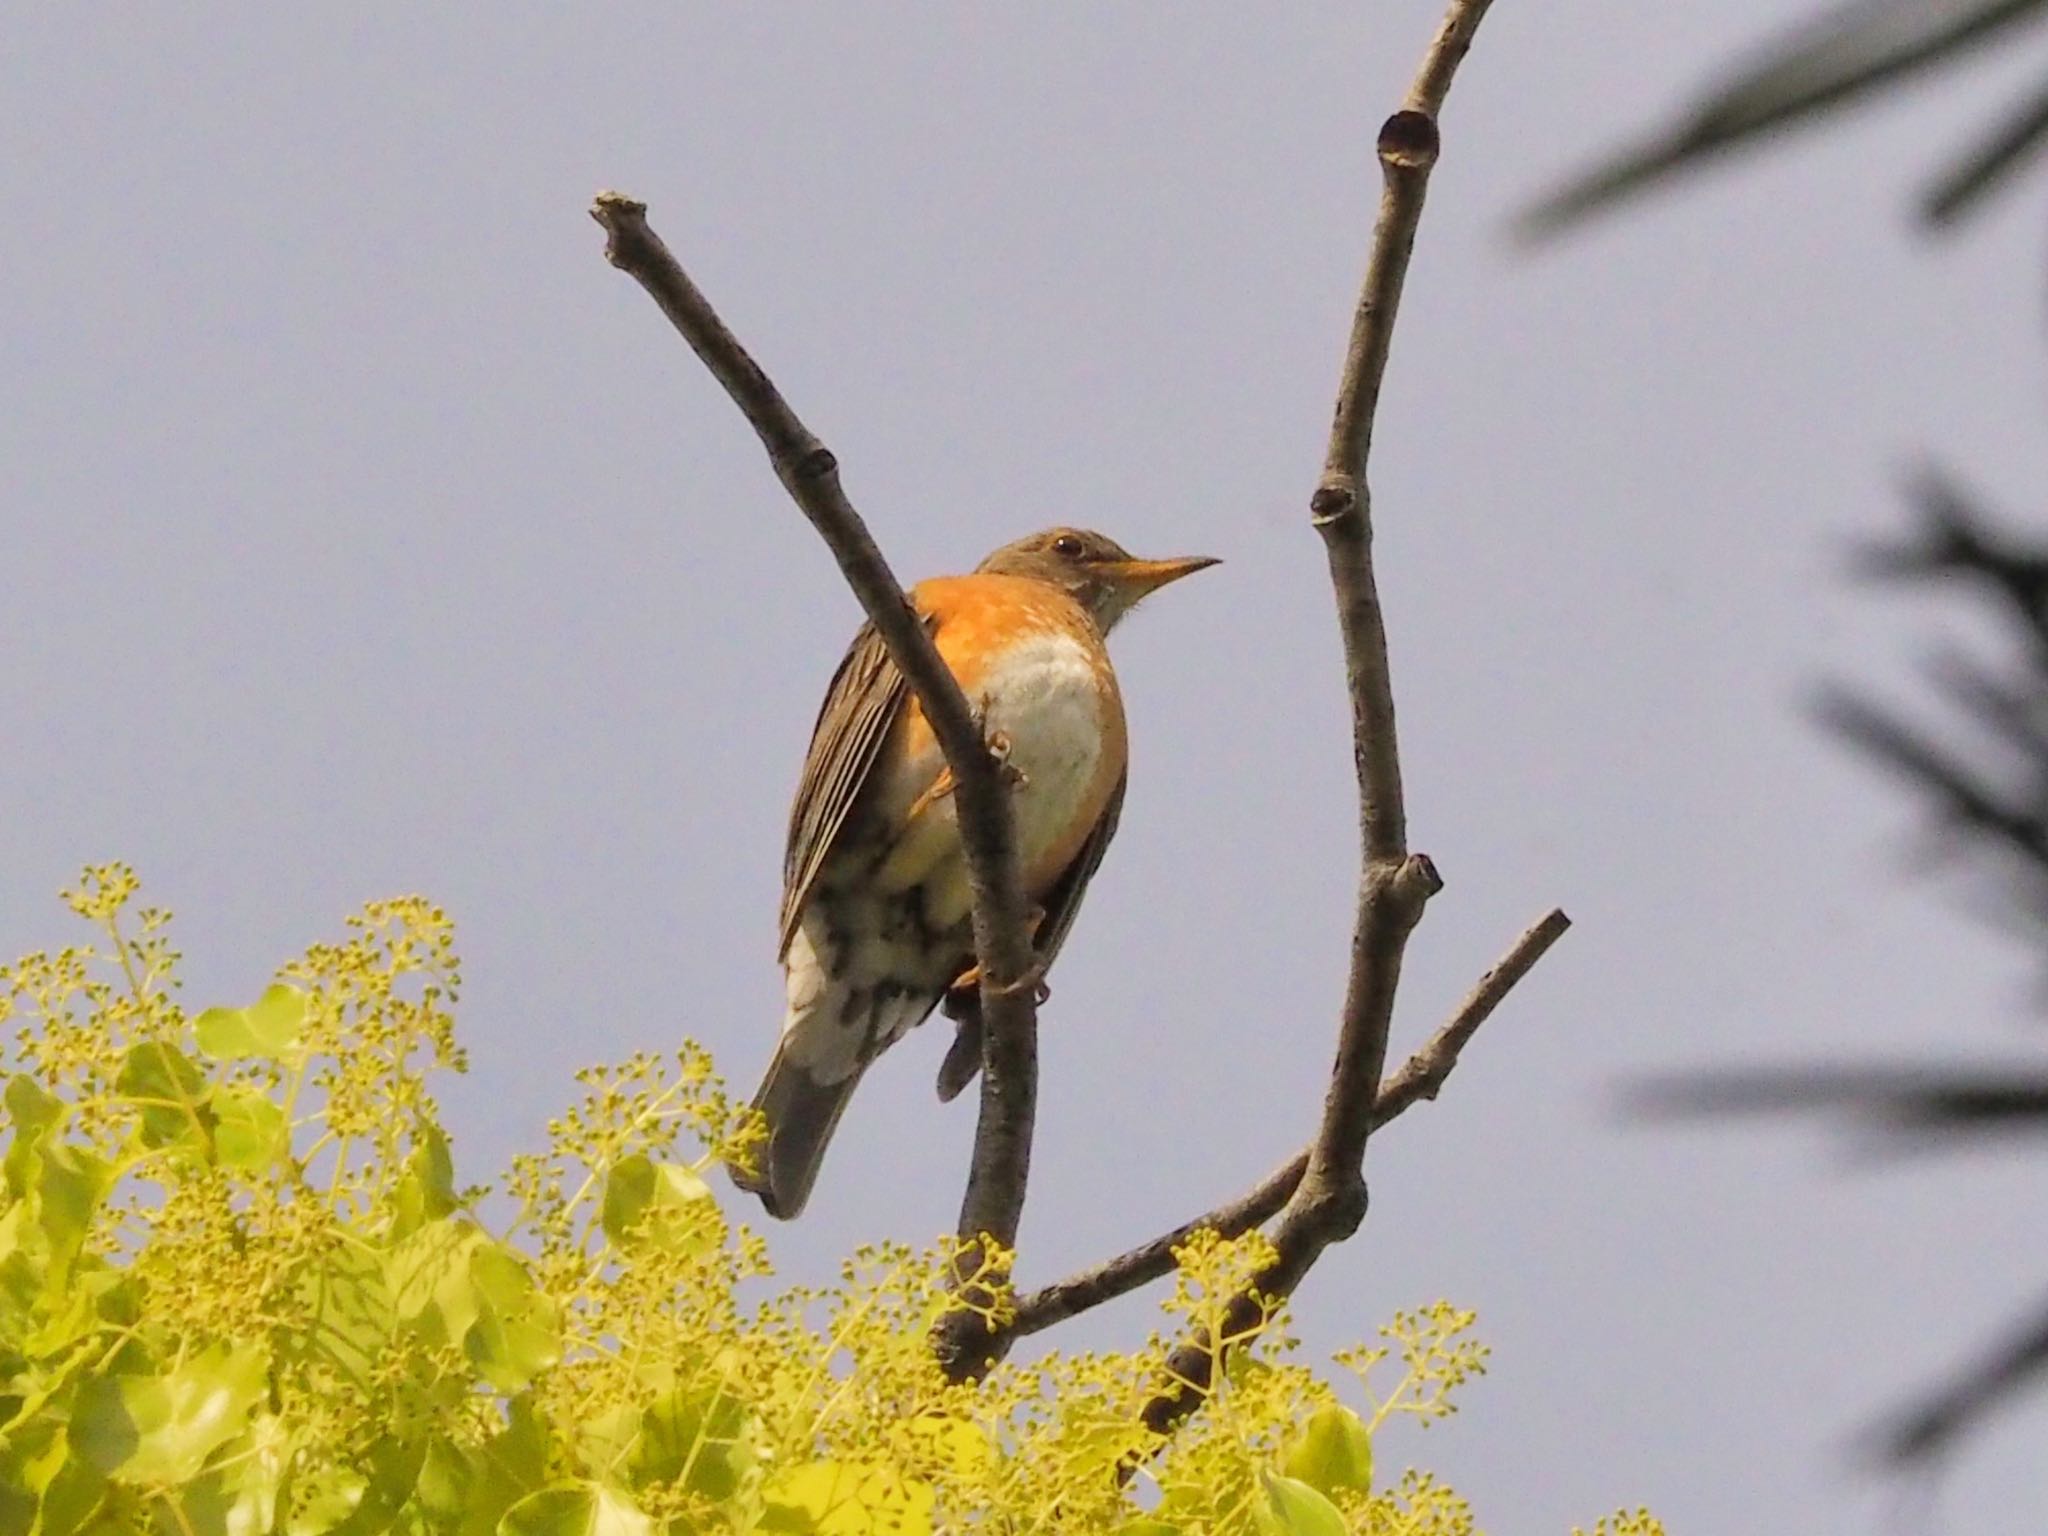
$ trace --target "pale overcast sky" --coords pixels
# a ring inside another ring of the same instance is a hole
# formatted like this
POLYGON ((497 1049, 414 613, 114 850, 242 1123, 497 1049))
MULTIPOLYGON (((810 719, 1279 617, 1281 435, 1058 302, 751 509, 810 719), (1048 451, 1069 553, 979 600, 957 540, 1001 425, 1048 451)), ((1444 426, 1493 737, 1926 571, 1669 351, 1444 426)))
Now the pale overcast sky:
MULTIPOLYGON (((964 568, 997 543, 1057 520, 1097 526, 1142 553, 1215 553, 1227 564, 1155 601, 1116 638, 1136 758, 1123 829, 1055 978, 1024 1275, 1051 1279, 1242 1189, 1306 1136, 1325 1075, 1354 881, 1344 696, 1319 543, 1304 520, 1376 190, 1370 143, 1437 17, 1435 0, 1336 6, 437 8, 39 8, 0 55, 0 476, 0 949, 74 938, 53 895, 87 859, 128 858, 178 917, 192 1004, 240 1000, 368 897, 423 890, 460 918, 472 1076, 448 1091, 461 1168, 478 1178, 536 1139, 578 1064, 697 1037, 750 1089, 780 1017, 774 929, 784 815, 817 701, 858 612, 739 418, 634 285, 605 266, 584 206, 600 186, 630 190, 842 461, 848 488, 905 577, 964 568)), ((1415 836, 1449 880, 1409 953, 1399 1043, 1415 1042, 1524 925, 1556 901, 1578 925, 1483 1034, 1445 1093, 1376 1143, 1370 1225, 1309 1279, 1301 1331, 1318 1352, 1438 1294, 1478 1308, 1495 1364, 1451 1426, 1383 1446, 1454 1480, 1496 1533, 1551 1532, 1645 1501, 1681 1532, 1869 1532, 1896 1492, 1850 1468, 1847 1438, 1872 1413, 1939 1377, 2035 1295, 2047 1262, 2036 1167, 2018 1154, 1857 1169, 1811 1132, 1644 1130, 1617 1121, 1617 1086, 1649 1070, 1858 1053, 2016 1054, 2031 974, 1946 888, 1906 878, 1906 803, 1801 714, 1823 677, 1899 692, 1955 613, 1843 581, 1847 543, 1902 526, 1897 469, 1937 453, 2022 512, 2043 484, 2040 181, 1945 245, 1907 237, 1908 192, 2030 66, 2004 62, 1524 256, 1504 240, 1509 213, 1807 4, 1501 0, 1455 93, 1381 419, 1376 505, 1415 836)), ((972 1108, 933 1102, 937 1028, 911 1038, 863 1086, 803 1222, 772 1234, 787 1275, 815 1279, 861 1238, 934 1236, 956 1212, 972 1108)), ((1947 1529, 2030 1530, 2048 1493, 2038 1402, 1972 1440, 1939 1489, 1947 1529)), ((1110 1345, 1150 1326, 1138 1301, 1056 1336, 1110 1345)))

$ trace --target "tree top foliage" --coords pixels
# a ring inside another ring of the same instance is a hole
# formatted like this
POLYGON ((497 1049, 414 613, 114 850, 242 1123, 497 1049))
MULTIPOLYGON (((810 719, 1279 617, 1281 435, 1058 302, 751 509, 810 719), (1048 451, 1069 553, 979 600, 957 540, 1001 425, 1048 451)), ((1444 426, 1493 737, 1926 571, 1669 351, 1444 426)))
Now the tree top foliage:
MULTIPOLYGON (((418 897, 370 904, 337 942, 314 945, 248 1007, 183 1009, 165 911, 135 907, 132 870, 92 868, 65 898, 94 940, 0 967, 0 1069, 0 1535, 144 1530, 198 1536, 397 1531, 569 1536, 750 1532, 854 1536, 963 1530, 1063 1533, 1455 1536, 1477 1529, 1467 1501, 1427 1473, 1376 1474, 1374 1441, 1393 1420, 1437 1421, 1486 1362, 1469 1313, 1441 1302, 1393 1318, 1374 1345, 1339 1353, 1333 1382, 1301 1362, 1282 1316, 1247 1340, 1202 1410, 1168 1439, 1139 1421, 1169 1352, 1162 1334, 1128 1354, 1050 1354, 956 1385, 937 1368, 927 1336, 946 1307, 948 1251, 881 1245, 856 1252, 834 1286, 776 1288, 762 1238, 726 1218, 704 1175, 759 1134, 697 1046, 578 1073, 581 1100, 550 1124, 546 1149, 521 1157, 492 1191, 459 1185, 428 1078, 464 1066, 451 1012, 461 983, 448 915, 418 897)), ((1184 1247, 1167 1311, 1175 1329, 1212 1324, 1269 1253, 1257 1233, 1230 1243, 1202 1234, 1184 1247)), ((1601 1536, 1656 1536, 1662 1528, 1642 1512, 1600 1522, 1601 1536)))

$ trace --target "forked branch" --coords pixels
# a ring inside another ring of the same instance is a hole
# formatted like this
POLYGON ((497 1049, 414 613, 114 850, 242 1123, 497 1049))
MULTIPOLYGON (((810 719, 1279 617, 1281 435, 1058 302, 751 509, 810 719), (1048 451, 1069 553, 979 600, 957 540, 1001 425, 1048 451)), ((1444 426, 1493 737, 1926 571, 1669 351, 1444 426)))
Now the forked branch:
MULTIPOLYGON (((1036 1333, 1169 1274, 1175 1266, 1174 1253, 1197 1231, 1209 1230, 1232 1239, 1266 1223, 1289 1202, 1307 1170, 1310 1154, 1306 1148, 1246 1193, 1104 1263, 1018 1297, 1008 1332, 1018 1337, 1036 1333)), ((1522 934, 1508 952, 1482 978, 1442 1026, 1379 1086, 1371 1122, 1375 1132, 1418 1102, 1435 1099, 1469 1041, 1505 997, 1571 925, 1563 911, 1554 908, 1522 934)))

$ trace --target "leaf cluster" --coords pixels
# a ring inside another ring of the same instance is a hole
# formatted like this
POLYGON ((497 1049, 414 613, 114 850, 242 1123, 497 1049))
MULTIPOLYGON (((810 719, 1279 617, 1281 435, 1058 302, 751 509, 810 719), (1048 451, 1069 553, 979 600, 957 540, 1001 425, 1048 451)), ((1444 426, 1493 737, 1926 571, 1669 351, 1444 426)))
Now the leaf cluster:
MULTIPOLYGON (((1374 1441, 1393 1419, 1438 1420, 1486 1359, 1468 1314, 1441 1303, 1394 1319, 1377 1347, 1340 1356, 1350 1398, 1300 1361, 1280 1315, 1245 1341, 1202 1412, 1167 1442, 1139 1421, 1168 1357, 1163 1336, 1125 1354, 1050 1354, 961 1385, 944 1378, 926 1340, 948 1306, 948 1252, 879 1245, 855 1254, 834 1286, 775 1288, 762 1240, 727 1220, 704 1176, 718 1159, 749 1156, 759 1125, 726 1096, 701 1048, 589 1070, 542 1152, 516 1160, 496 1192, 459 1186, 428 1078, 463 1066, 450 1015, 461 983, 447 915, 417 897, 372 904, 336 943, 315 946, 246 1008, 182 1009, 165 913, 130 909, 135 875, 119 865, 90 869, 67 900, 97 930, 93 945, 33 954, 0 971, 5 1152, 0 1159, 0 1535, 147 1531, 199 1536, 398 1531, 473 1536, 936 1532, 1453 1536, 1476 1529, 1466 1502, 1426 1473, 1376 1479, 1374 1441)), ((1169 1331, 1221 1326, 1226 1305, 1271 1254, 1263 1239, 1198 1236, 1181 1252, 1169 1331)))

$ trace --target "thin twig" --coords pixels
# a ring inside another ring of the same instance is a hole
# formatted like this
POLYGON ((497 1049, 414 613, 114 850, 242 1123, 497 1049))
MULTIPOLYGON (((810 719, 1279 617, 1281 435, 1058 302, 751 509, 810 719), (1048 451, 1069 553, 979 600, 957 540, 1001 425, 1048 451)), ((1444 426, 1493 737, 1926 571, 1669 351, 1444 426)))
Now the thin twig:
POLYGON ((1007 1331, 1017 1337, 1032 1335, 1125 1294, 1172 1272, 1176 1265, 1175 1252, 1197 1232, 1208 1229, 1229 1240, 1264 1224, 1285 1205, 1300 1182, 1309 1157, 1303 1150, 1238 1199, 1218 1207, 1116 1257, 1019 1297, 1007 1331))
POLYGON ((1226 1341, 1250 1335, 1263 1324, 1272 1303, 1288 1298, 1325 1249, 1353 1235, 1364 1219, 1368 1199, 1363 1160, 1386 1057, 1399 970, 1408 936, 1442 882, 1430 860, 1408 848, 1386 634, 1373 566, 1371 512, 1367 473, 1373 428, 1397 313, 1430 175, 1441 147, 1436 119, 1455 72, 1492 0, 1452 0, 1401 108, 1386 120, 1377 139, 1383 198, 1346 353, 1323 473, 1311 501, 1312 520, 1324 542, 1343 642, 1359 785, 1362 868, 1350 966, 1331 1085, 1301 1180, 1279 1215, 1271 1235, 1276 1255, 1225 1308, 1218 1337, 1199 1332, 1183 1340, 1167 1358, 1166 1385, 1141 1412, 1146 1426, 1163 1435, 1205 1398, 1226 1341))
POLYGON ((788 493, 826 542, 849 585, 912 688, 949 765, 973 897, 973 931, 980 970, 984 1062, 976 1141, 959 1223, 963 1274, 977 1270, 980 1240, 986 1236, 1004 1250, 1013 1249, 1026 1192, 1036 1093, 1036 983, 1028 913, 1017 868, 1013 826, 1004 779, 969 705, 841 486, 835 457, 798 417, 649 226, 644 204, 615 191, 597 196, 590 213, 607 234, 606 258, 645 288, 754 427, 788 493))
POLYGON ((1472 1038, 1505 998, 1571 926, 1571 920, 1561 909, 1553 908, 1521 934, 1507 952, 1478 981, 1446 1022, 1399 1070, 1379 1086, 1372 1129, 1376 1130, 1419 1100, 1434 1100, 1472 1038))
MULTIPOLYGON (((1307 1169, 1310 1153, 1305 1149, 1245 1194, 1115 1258, 1019 1297, 1008 1332, 1019 1337, 1034 1334, 1167 1275, 1175 1266, 1174 1253, 1197 1231, 1208 1230, 1231 1239, 1265 1223, 1288 1203, 1307 1169)), ((1418 1102, 1435 1099, 1469 1041, 1506 996, 1571 925, 1563 911, 1554 908, 1522 934, 1504 956, 1482 978, 1441 1027, 1379 1086, 1371 1122, 1375 1132, 1418 1102)))

